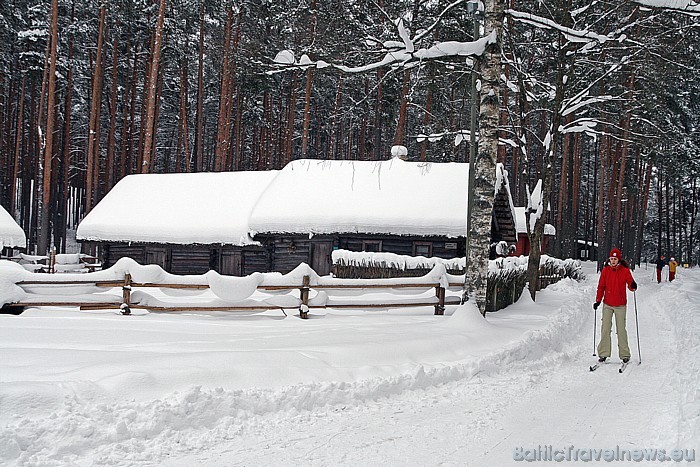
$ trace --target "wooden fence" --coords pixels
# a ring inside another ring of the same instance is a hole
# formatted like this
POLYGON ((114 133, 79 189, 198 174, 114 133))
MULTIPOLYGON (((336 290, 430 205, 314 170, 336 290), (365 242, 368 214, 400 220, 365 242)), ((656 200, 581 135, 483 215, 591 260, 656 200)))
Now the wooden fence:
MULTIPOLYGON (((310 276, 304 275, 301 284, 275 285, 258 285, 257 291, 299 291, 299 312, 302 319, 308 318, 309 309, 320 308, 340 308, 350 309, 371 308, 434 307, 434 315, 444 315, 445 304, 459 304, 458 297, 446 297, 446 289, 438 283, 418 283, 328 284, 310 285, 310 276), (417 301, 408 300, 404 302, 391 300, 351 301, 345 303, 335 300, 330 303, 318 304, 309 303, 310 291, 361 290, 367 293, 387 292, 393 289, 412 289, 421 290, 422 295, 431 288, 435 290, 435 297, 424 297, 417 301)), ((78 307, 82 310, 119 309, 123 315, 129 315, 132 309, 144 309, 161 312, 184 311, 216 311, 284 309, 293 307, 275 306, 263 303, 258 304, 207 306, 178 305, 168 306, 156 306, 145 304, 132 300, 132 291, 136 288, 152 288, 190 290, 203 290, 211 288, 206 284, 150 283, 133 281, 130 274, 126 273, 123 280, 92 281, 88 280, 39 280, 21 281, 16 284, 21 287, 92 286, 103 288, 121 288, 121 300, 105 301, 94 301, 79 297, 53 298, 47 301, 46 295, 38 293, 29 293, 29 297, 22 301, 2 306, 2 313, 13 314, 21 314, 25 307, 78 307)), ((463 283, 449 283, 448 288, 453 289, 462 287, 463 283)))
POLYGON ((29 271, 40 273, 60 273, 65 272, 69 273, 84 272, 94 272, 101 269, 102 265, 96 257, 80 253, 74 254, 57 254, 54 248, 48 256, 40 255, 32 255, 21 253, 17 255, 8 257, 0 256, 0 260, 8 260, 19 264, 29 271))

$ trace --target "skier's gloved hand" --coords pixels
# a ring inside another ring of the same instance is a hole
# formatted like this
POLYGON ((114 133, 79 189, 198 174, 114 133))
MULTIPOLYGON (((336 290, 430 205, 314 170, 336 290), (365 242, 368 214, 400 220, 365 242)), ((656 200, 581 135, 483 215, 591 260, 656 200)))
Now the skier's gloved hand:
POLYGON ((630 286, 630 290, 632 291, 636 291, 638 287, 636 281, 633 280, 630 286))
POLYGON ((597 309, 600 305, 601 302, 595 302, 593 305, 593 309, 596 310, 597 310, 597 309))

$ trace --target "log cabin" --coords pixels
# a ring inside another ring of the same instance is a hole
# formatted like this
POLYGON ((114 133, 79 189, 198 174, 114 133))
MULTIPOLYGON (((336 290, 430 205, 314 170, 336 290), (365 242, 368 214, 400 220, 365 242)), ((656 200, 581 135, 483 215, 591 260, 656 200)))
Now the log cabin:
MULTIPOLYGON (((286 273, 304 261, 320 274, 330 274, 332 266, 331 253, 337 249, 353 251, 387 252, 403 255, 450 258, 465 256, 466 207, 469 166, 464 163, 440 163, 408 162, 396 157, 385 161, 295 160, 284 167, 262 196, 253 210, 249 224, 252 236, 270 251, 270 270, 286 273)), ((514 213, 506 173, 499 163, 497 182, 491 233, 491 242, 503 240, 513 245, 516 241, 514 213)))
POLYGON ((86 216, 78 227, 76 236, 83 246, 83 250, 99 257, 105 267, 109 267, 122 257, 130 257, 142 264, 157 264, 167 271, 176 274, 201 274, 213 269, 223 274, 240 276, 267 270, 269 261, 266 249, 250 237, 247 221, 258 198, 276 175, 277 171, 244 172, 130 175, 122 179, 86 216))
MULTIPOLYGON (((287 273, 304 261, 322 276, 331 272, 333 250, 388 252, 406 255, 451 258, 465 256, 466 206, 469 164, 410 162, 393 158, 385 161, 350 161, 294 160, 280 171, 177 174, 145 174, 128 176, 121 180, 85 218, 78 227, 77 236, 85 251, 97 255, 106 268, 125 255, 143 264, 157 264, 174 274, 200 274, 212 269, 222 274, 238 275, 274 271, 287 273)), ((506 174, 499 163, 491 233, 492 241, 516 242, 515 217, 506 174)))

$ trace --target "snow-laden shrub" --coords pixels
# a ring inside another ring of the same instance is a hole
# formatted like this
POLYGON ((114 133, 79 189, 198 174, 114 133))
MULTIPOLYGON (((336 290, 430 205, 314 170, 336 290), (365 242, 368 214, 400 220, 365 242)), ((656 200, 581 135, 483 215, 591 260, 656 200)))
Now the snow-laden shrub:
POLYGON ((423 276, 432 270, 436 264, 443 264, 449 274, 458 275, 464 274, 465 258, 446 259, 433 257, 398 255, 393 253, 355 252, 344 250, 334 250, 332 256, 334 275, 340 278, 360 278, 367 279, 423 276))
MULTIPOLYGON (((428 272, 438 263, 444 264, 449 274, 464 275, 465 258, 455 258, 451 259, 416 257, 390 253, 352 252, 345 250, 337 250, 332 253, 335 277, 350 278, 377 278, 422 276, 428 272)), ((489 270, 487 284, 487 311, 495 311, 504 308, 518 299, 528 282, 527 277, 528 256, 504 257, 489 261, 489 270)), ((566 277, 579 281, 585 278, 579 261, 573 259, 561 260, 543 254, 540 261, 540 280, 537 288, 542 289, 566 277)))

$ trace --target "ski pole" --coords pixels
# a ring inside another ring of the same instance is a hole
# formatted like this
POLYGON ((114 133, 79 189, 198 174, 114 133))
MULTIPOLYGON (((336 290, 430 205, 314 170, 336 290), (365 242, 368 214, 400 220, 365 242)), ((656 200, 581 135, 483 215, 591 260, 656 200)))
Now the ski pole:
POLYGON ((634 298, 635 310, 635 320, 636 324, 637 340, 638 346, 639 364, 643 363, 642 362, 639 333, 638 320, 637 306, 636 295, 636 289, 633 293, 634 298))
POLYGON ((593 323, 594 331, 593 350, 593 356, 596 356, 596 332, 597 312, 597 308, 594 308, 594 325, 593 323))

